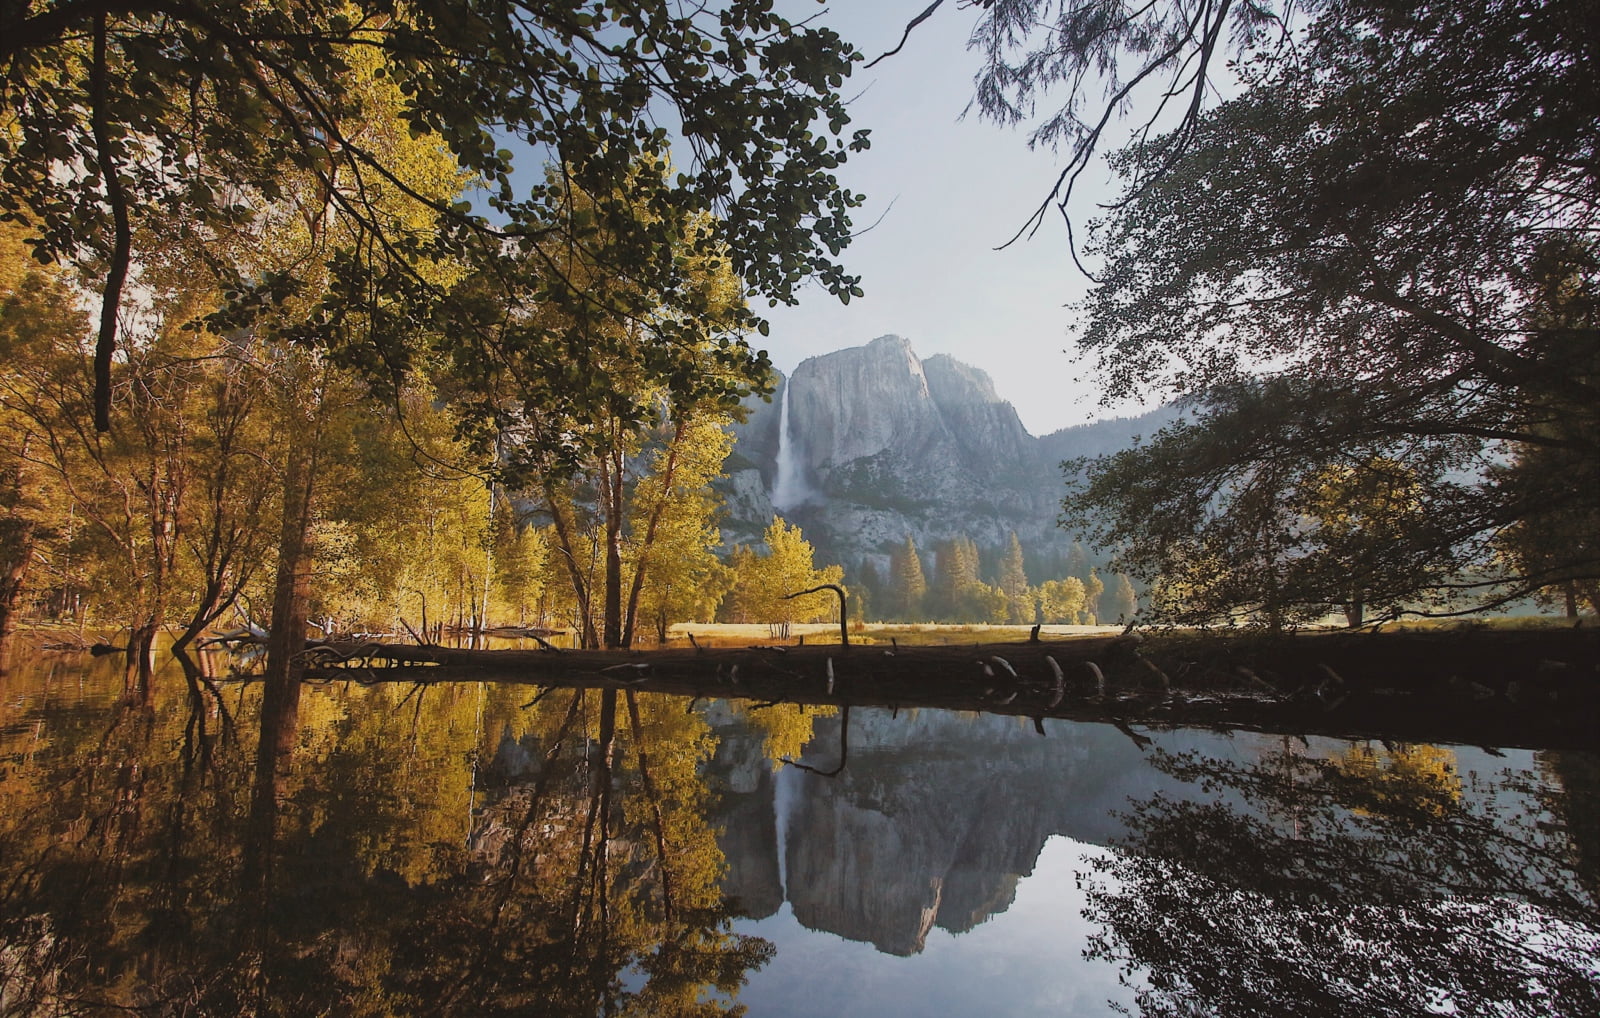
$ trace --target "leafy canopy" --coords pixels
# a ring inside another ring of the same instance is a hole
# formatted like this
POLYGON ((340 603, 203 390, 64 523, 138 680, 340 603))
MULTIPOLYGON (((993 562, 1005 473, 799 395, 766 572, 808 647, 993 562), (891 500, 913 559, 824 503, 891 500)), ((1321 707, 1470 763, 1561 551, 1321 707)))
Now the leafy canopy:
MULTIPOLYGON (((738 0, 717 10, 609 0, 502 0, 486 4, 447 0, 368 0, 346 3, 47 0, 5 7, 0 26, 0 213, 30 226, 38 258, 76 263, 104 279, 96 423, 106 427, 109 368, 135 231, 162 209, 183 209, 206 231, 244 230, 281 192, 286 171, 316 179, 324 208, 360 225, 361 241, 323 252, 337 281, 323 300, 326 320, 337 322, 345 308, 374 312, 436 294, 436 282, 413 268, 419 258, 492 262, 509 246, 529 249, 557 239, 580 245, 593 220, 606 228, 606 258, 671 299, 683 285, 683 266, 661 255, 660 233, 688 215, 704 214, 703 250, 724 250, 747 285, 773 302, 793 302, 796 286, 812 276, 844 299, 860 291, 834 258, 849 240, 849 210, 860 202, 832 177, 849 152, 866 147, 865 131, 842 137, 849 118, 838 92, 857 55, 835 32, 778 18, 769 0, 738 0), (484 190, 483 205, 409 192, 433 214, 421 225, 384 214, 374 195, 408 188, 391 152, 363 137, 360 97, 348 85, 353 70, 370 65, 403 97, 397 114, 415 135, 431 135, 484 190), (518 190, 512 139, 561 175, 518 190), (627 177, 635 165, 661 165, 674 135, 687 161, 672 178, 627 177), (590 218, 571 214, 565 199, 573 186, 598 198, 590 218)), ((384 370, 405 370, 404 316, 378 317, 362 340, 381 348, 384 370)), ((295 289, 294 274, 237 279, 236 296, 272 301, 295 289)))
POLYGON ((1596 88, 1582 4, 1525 2, 1450 4, 1319 3, 1293 53, 1240 71, 1249 89, 1179 132, 1127 148, 1114 161, 1131 179, 1123 201, 1096 227, 1089 250, 1104 259, 1079 344, 1098 359, 1111 395, 1186 393, 1192 412, 1141 449, 1098 463, 1067 503, 1067 521, 1091 529, 1137 577, 1169 580, 1169 612, 1198 622, 1243 605, 1274 619, 1370 601, 1386 612, 1462 610, 1596 574, 1594 492, 1600 489, 1600 378, 1592 297, 1597 277, 1596 88), (1520 571, 1501 551, 1518 530, 1568 550, 1558 561, 1531 554, 1520 571))

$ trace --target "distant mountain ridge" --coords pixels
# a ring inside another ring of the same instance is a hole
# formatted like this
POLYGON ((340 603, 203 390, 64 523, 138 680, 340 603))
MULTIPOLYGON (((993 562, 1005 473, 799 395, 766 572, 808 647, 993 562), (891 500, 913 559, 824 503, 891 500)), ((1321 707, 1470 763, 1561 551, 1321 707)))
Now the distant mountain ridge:
POLYGON ((1055 526, 1064 484, 1059 465, 1063 460, 1122 449, 1177 417, 1170 407, 1132 418, 1095 422, 1037 438, 1027 432, 1011 404, 1000 397, 986 372, 942 354, 920 360, 904 337, 886 335, 867 344, 807 359, 781 381, 771 403, 751 401, 748 419, 738 427, 723 486, 728 512, 723 534, 728 543, 758 541, 774 512, 800 524, 822 559, 854 567, 867 560, 885 566, 887 554, 910 534, 920 548, 963 534, 982 548, 999 548, 1014 530, 1026 546, 1063 545, 1071 539, 1055 526), (775 507, 773 494, 784 471, 789 475, 775 507), (780 434, 785 401, 788 414, 787 435, 780 434))

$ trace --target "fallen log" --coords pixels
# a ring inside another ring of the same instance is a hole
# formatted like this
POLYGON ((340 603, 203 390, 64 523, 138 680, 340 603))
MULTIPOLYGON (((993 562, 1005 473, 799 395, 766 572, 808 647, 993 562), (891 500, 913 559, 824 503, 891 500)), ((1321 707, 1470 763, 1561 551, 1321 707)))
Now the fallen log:
POLYGON ((1133 635, 965 646, 895 647, 821 645, 774 647, 546 652, 371 644, 359 648, 365 667, 320 665, 307 672, 311 678, 422 682, 475 681, 645 690, 683 695, 846 706, 926 707, 1078 720, 1170 725, 1204 725, 1415 742, 1448 742, 1541 748, 1595 748, 1600 738, 1600 631, 1475 632, 1471 633, 1315 634, 1280 638, 1167 637, 1145 640, 1133 635))

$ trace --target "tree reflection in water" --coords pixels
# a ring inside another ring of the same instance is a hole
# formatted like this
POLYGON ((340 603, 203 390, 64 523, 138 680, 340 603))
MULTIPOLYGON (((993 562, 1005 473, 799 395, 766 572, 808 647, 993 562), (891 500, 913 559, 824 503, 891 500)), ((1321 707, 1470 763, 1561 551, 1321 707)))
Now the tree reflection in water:
POLYGON ((255 690, 215 689, 196 671, 179 684, 157 682, 152 705, 41 713, 26 725, 0 714, 0 1014, 379 1015, 496 1014, 713 1015, 740 1012, 734 999, 748 972, 772 953, 764 940, 732 934, 716 886, 724 865, 703 816, 706 791, 696 769, 711 747, 705 723, 676 702, 631 694, 562 691, 526 706, 526 689, 476 686, 329 690, 263 714, 255 690), (513 745, 538 747, 526 767, 486 789, 495 730, 513 745))
POLYGON ((1156 751, 1153 765, 1206 793, 1203 802, 1158 795, 1133 803, 1118 850, 1089 864, 1087 917, 1099 926, 1086 954, 1122 965, 1144 1016, 1370 1016, 1427 1014, 1580 1016, 1600 1014, 1600 924, 1592 876, 1578 867, 1580 844, 1557 818, 1574 813, 1534 787, 1512 806, 1485 796, 1465 795, 1445 753, 1432 747, 1356 748, 1324 757, 1286 740, 1279 749, 1251 762, 1156 751))

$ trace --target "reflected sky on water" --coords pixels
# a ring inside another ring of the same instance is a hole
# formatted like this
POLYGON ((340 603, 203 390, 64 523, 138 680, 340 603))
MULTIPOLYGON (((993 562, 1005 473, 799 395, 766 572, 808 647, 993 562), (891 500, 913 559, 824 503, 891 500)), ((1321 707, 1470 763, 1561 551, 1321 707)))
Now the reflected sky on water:
POLYGON ((118 660, 37 654, 0 679, 0 1014, 399 1014, 836 1015, 1017 1014, 1600 1014, 1596 759, 1592 754, 1351 743, 1318 738, 1044 722, 923 710, 838 710, 495 684, 308 686, 291 716, 263 716, 259 686, 228 681, 225 658, 162 668, 150 690, 129 692, 118 660))

